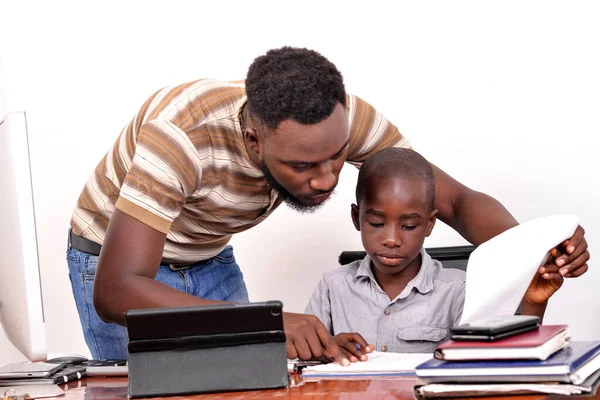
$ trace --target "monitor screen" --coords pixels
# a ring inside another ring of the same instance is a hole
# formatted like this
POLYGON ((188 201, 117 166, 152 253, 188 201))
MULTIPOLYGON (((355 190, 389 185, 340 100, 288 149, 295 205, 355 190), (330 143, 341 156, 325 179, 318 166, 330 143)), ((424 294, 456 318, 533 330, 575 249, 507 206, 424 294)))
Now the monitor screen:
POLYGON ((0 285, 0 322, 10 342, 26 357, 32 361, 46 361, 47 353, 37 243, 26 118, 24 111, 7 114, 0 123, 0 285))

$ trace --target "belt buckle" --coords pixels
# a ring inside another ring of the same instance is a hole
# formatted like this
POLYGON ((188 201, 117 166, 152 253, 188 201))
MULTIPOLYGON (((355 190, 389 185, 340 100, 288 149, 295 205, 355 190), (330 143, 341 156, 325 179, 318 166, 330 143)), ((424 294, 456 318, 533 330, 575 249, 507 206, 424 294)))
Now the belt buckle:
POLYGON ((182 265, 180 266, 172 264, 168 264, 168 267, 171 271, 176 272, 188 269, 192 266, 190 265, 182 265))

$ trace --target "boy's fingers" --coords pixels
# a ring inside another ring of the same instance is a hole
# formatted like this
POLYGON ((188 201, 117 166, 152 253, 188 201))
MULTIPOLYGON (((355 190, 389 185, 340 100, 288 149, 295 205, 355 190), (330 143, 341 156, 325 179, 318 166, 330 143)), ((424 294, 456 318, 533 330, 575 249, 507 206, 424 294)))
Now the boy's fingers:
POLYGON ((577 259, 566 265, 560 268, 559 271, 563 276, 570 275, 570 277, 576 277, 582 275, 587 269, 587 263, 590 258, 589 250, 585 250, 577 259), (586 269, 582 270, 585 265, 586 269))
POLYGON ((348 356, 346 351, 341 347, 334 343, 331 343, 329 349, 332 355, 331 357, 342 366, 347 366, 350 364, 350 360, 348 356))
POLYGON ((579 277, 588 271, 588 266, 589 265, 585 264, 584 265, 580 267, 576 270, 572 272, 569 272, 564 275, 564 277, 569 278, 579 277))
POLYGON ((561 267, 564 265, 571 263, 581 257, 588 250, 588 246, 587 241, 583 239, 578 246, 574 248, 572 252, 562 255, 555 260, 555 264, 561 267))
POLYGON ((362 360, 366 360, 368 358, 364 355, 371 352, 374 350, 374 346, 368 343, 359 333, 354 332, 352 333, 340 333, 335 336, 341 338, 351 343, 352 348, 347 349, 362 360))
POLYGON ((344 348, 343 347, 343 351, 348 360, 352 363, 357 362, 360 358, 354 355, 348 351, 344 348))
POLYGON ((350 356, 355 358, 354 362, 355 361, 359 360, 363 361, 366 361, 367 357, 360 348, 358 348, 356 343, 350 341, 346 341, 342 346, 346 352, 350 354, 350 356))
POLYGON ((366 360, 365 352, 368 345, 367 343, 361 335, 357 333, 340 333, 335 336, 338 338, 338 343, 341 339, 340 347, 341 346, 352 355, 356 357, 357 359, 366 360))
POLYGON ((566 249, 567 253, 570 254, 584 241, 585 241, 584 234, 585 234, 585 230, 579 225, 571 238, 567 240, 566 249))
POLYGON ((316 328, 317 334, 322 345, 327 351, 328 355, 341 365, 346 366, 350 364, 350 361, 343 348, 338 345, 323 324, 318 324, 316 328))
POLYGON ((563 276, 559 273, 556 272, 552 273, 546 273, 542 274, 542 277, 546 280, 561 282, 562 282, 563 278, 563 276))
POLYGON ((559 272, 559 267, 554 264, 546 264, 538 269, 538 271, 540 274, 549 273, 559 272))
POLYGON ((551 274, 549 281, 551 285, 555 290, 559 290, 562 285, 563 285, 564 281, 564 277, 562 275, 555 273, 553 274, 551 274))
POLYGON ((351 333, 351 341, 352 341, 359 345, 363 352, 363 354, 366 350, 369 344, 368 343, 359 333, 351 333))

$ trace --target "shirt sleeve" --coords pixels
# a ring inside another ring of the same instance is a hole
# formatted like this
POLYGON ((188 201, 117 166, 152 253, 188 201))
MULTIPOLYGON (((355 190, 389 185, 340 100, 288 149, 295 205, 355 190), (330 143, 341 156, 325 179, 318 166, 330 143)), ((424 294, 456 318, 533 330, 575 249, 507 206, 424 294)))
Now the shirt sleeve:
POLYGON ((391 147, 411 148, 409 141, 401 134, 397 128, 372 106, 367 102, 356 96, 349 94, 347 96, 347 103, 350 131, 350 137, 349 150, 347 158, 347 162, 358 167, 373 154, 380 150, 391 147))
POLYGON ((151 227, 163 233, 167 234, 173 221, 180 213, 187 199, 197 188, 201 178, 200 161, 196 150, 186 133, 170 122, 161 120, 154 120, 142 125, 136 138, 135 153, 130 167, 124 179, 115 207, 151 227))
POLYGON ((332 335, 334 334, 332 325, 331 306, 329 295, 329 289, 325 277, 323 277, 315 289, 304 313, 315 315, 325 326, 332 335))
POLYGON ((464 306, 465 299, 466 281, 462 281, 458 289, 456 299, 453 306, 452 312, 452 316, 453 326, 459 325, 461 319, 464 306))

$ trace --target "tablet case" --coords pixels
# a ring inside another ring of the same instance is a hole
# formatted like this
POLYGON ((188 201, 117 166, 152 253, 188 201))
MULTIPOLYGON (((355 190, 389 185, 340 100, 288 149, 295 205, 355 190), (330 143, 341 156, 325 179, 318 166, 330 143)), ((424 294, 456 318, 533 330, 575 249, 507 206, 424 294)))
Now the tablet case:
POLYGON ((279 300, 260 303, 232 304, 128 311, 125 315, 129 337, 129 394, 131 398, 164 396, 227 391, 250 390, 284 387, 288 386, 287 357, 282 315, 282 304, 279 300))

